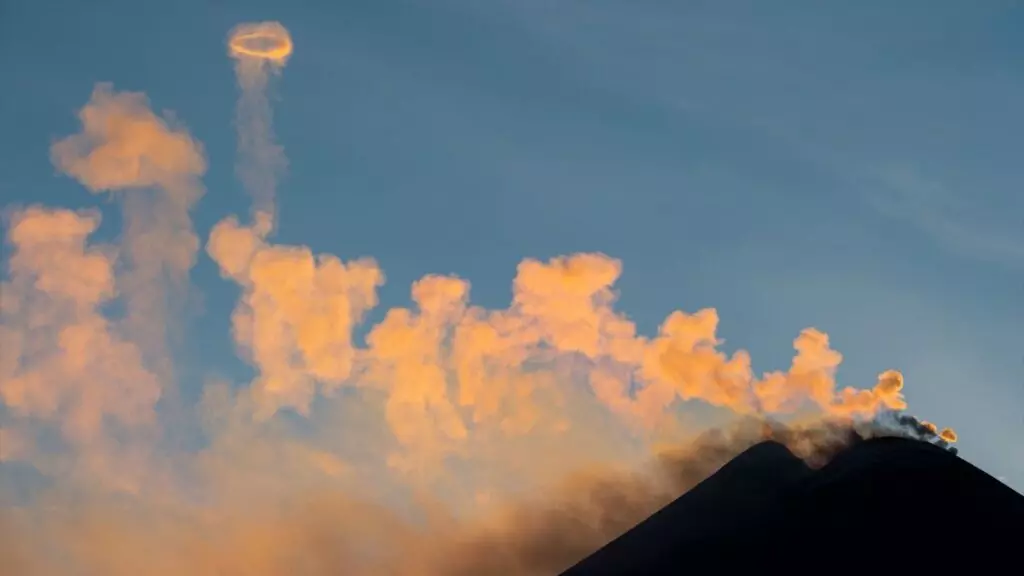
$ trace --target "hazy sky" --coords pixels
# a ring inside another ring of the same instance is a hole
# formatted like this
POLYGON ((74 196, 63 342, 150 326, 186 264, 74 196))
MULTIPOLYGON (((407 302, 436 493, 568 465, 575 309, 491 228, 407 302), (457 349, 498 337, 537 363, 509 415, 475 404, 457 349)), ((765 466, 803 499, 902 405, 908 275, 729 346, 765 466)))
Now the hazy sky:
MULTIPOLYGON (((288 27, 296 51, 270 87, 274 131, 289 160, 276 194, 278 225, 274 243, 302 245, 342 259, 373 256, 387 276, 367 326, 394 306, 409 306, 409 284, 428 273, 455 274, 472 282, 472 302, 491 308, 507 307, 516 266, 523 259, 599 251, 622 261, 618 308, 650 336, 670 311, 716 307, 725 350, 749 349, 756 372, 788 368, 800 329, 818 327, 843 356, 839 384, 871 387, 879 371, 901 369, 911 413, 959 432, 961 455, 1020 489, 1024 486, 1024 148, 1024 3, 1012 0, 829 1, 389 0, 328 2, 265 0, 0 0, 0 204, 102 208, 104 219, 97 238, 111 241, 121 233, 119 207, 55 169, 49 147, 82 129, 77 115, 98 82, 111 82, 115 91, 145 92, 156 115, 168 109, 202 146, 209 169, 200 177, 206 192, 191 212, 201 246, 217 222, 235 213, 244 219, 251 202, 236 175, 235 108, 239 90, 225 46, 226 33, 239 22, 276 20, 288 27)), ((190 278, 197 290, 188 307, 194 314, 176 366, 182 397, 195 402, 212 374, 237 383, 251 380, 254 370, 236 356, 229 325, 239 286, 221 278, 217 263, 201 248, 190 278)))

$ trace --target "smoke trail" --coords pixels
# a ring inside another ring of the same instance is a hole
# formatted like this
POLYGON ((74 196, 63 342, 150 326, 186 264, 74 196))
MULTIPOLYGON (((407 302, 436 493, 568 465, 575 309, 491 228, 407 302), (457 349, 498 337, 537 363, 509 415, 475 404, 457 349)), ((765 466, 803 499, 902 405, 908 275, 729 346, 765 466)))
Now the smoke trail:
POLYGON ((89 101, 78 113, 82 131, 54 143, 50 152, 53 164, 94 193, 120 192, 124 214, 123 253, 122 263, 127 266, 117 284, 126 300, 127 316, 124 323, 131 338, 141 346, 146 363, 159 374, 166 389, 172 386, 174 373, 168 345, 169 329, 181 329, 172 319, 180 317, 189 275, 200 243, 192 228, 190 210, 204 192, 199 179, 206 171, 206 163, 201 145, 171 118, 161 118, 151 112, 145 94, 129 92, 115 92, 109 83, 97 84, 89 101))
POLYGON ((278 176, 286 166, 286 159, 282 147, 274 143, 272 127, 272 112, 266 95, 271 74, 279 74, 292 54, 293 46, 289 31, 278 22, 242 23, 230 31, 228 42, 228 54, 235 59, 236 78, 241 91, 236 112, 236 124, 239 152, 237 172, 254 203, 253 210, 254 225, 261 235, 270 234, 276 222, 275 198, 278 176))

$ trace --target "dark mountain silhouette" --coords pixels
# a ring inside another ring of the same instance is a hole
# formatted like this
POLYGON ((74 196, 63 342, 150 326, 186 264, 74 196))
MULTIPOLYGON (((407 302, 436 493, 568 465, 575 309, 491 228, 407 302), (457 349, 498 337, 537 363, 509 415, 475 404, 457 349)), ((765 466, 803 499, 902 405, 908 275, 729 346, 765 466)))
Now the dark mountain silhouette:
POLYGON ((835 455, 823 468, 813 470, 781 443, 766 440, 745 451, 704 481, 644 521, 562 574, 566 576, 657 575, 716 572, 746 568, 793 573, 845 572, 866 569, 886 573, 900 567, 982 570, 986 567, 1019 566, 1024 558, 1024 497, 943 447, 907 438, 886 437, 860 441, 835 455))

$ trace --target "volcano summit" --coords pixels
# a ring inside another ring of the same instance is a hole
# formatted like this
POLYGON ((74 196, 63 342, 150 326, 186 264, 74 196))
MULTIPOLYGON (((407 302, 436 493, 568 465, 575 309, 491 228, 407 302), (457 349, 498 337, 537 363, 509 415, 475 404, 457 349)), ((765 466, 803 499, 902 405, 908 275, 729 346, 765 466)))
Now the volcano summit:
POLYGON ((822 469, 814 470, 781 443, 767 440, 746 450, 704 481, 632 529, 564 572, 562 576, 665 575, 692 571, 752 568, 797 572, 840 569, 951 568, 954 564, 976 568, 1020 565, 1024 528, 1024 497, 943 447, 914 439, 886 437, 860 441, 834 456, 822 469))

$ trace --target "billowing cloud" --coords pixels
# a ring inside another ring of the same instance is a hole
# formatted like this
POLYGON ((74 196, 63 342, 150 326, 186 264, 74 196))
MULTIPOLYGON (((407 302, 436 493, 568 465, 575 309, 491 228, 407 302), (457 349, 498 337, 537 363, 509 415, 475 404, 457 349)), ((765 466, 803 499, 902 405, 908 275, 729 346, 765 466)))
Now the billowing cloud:
POLYGON ((789 370, 754 376, 749 355, 741 350, 729 356, 718 350, 717 311, 672 312, 654 339, 638 335, 632 322, 613 307, 621 262, 601 254, 578 254, 545 261, 524 260, 513 282, 513 301, 506 310, 488 310, 470 304, 470 283, 457 277, 430 275, 412 285, 413 308, 393 308, 367 333, 365 348, 354 345, 353 329, 376 301, 376 290, 385 277, 374 262, 362 259, 347 264, 329 255, 314 256, 308 248, 269 245, 255 231, 229 219, 214 228, 208 249, 226 277, 233 278, 242 287, 242 299, 233 316, 236 342, 260 373, 252 385, 261 398, 260 415, 266 417, 285 407, 307 414, 318 390, 330 392, 342 386, 376 389, 387 395, 383 414, 396 441, 414 457, 439 459, 461 451, 477 437, 498 434, 505 437, 570 428, 564 408, 568 394, 577 402, 596 402, 635 427, 651 429, 668 417, 675 402, 699 401, 740 414, 785 414, 811 408, 828 417, 870 418, 880 411, 904 409, 901 374, 886 370, 872 389, 838 388, 834 376, 843 356, 830 348, 827 334, 807 328, 793 341, 796 355, 789 370))
POLYGON ((243 289, 243 296, 232 317, 236 342, 261 374, 254 384, 267 417, 283 406, 307 412, 318 384, 332 389, 350 378, 355 358, 351 332, 367 310, 377 303, 376 289, 383 281, 383 274, 371 259, 346 264, 331 255, 315 256, 308 248, 267 245, 254 229, 240 226, 235 219, 226 219, 213 228, 208 247, 210 255, 220 264, 223 273, 237 281, 243 289))
POLYGON ((8 279, 3 285, 2 323, 0 327, 0 398, 13 417, 10 427, 4 426, 5 459, 31 459, 51 474, 83 474, 94 480, 133 489, 140 474, 140 456, 128 450, 156 424, 154 407, 162 391, 157 377, 144 366, 138 346, 120 336, 113 323, 104 316, 104 308, 116 295, 113 250, 108 246, 89 246, 88 239, 100 222, 98 213, 31 207, 9 215, 7 241, 12 251, 7 265, 8 279), (70 462, 53 460, 35 450, 33 438, 40 432, 39 423, 43 430, 54 429, 74 457, 70 462))
POLYGON ((134 92, 115 92, 111 84, 101 83, 96 86, 89 101, 78 113, 82 131, 54 143, 50 151, 53 164, 93 193, 118 192, 124 214, 119 291, 126 301, 127 315, 124 322, 133 339, 142 347, 147 364, 158 372, 165 386, 170 386, 174 377, 168 344, 169 332, 181 327, 171 320, 181 313, 188 282, 188 274, 195 262, 200 242, 192 227, 190 210, 204 192, 200 180, 207 167, 202 145, 171 117, 161 117, 152 113, 145 94, 134 92))

